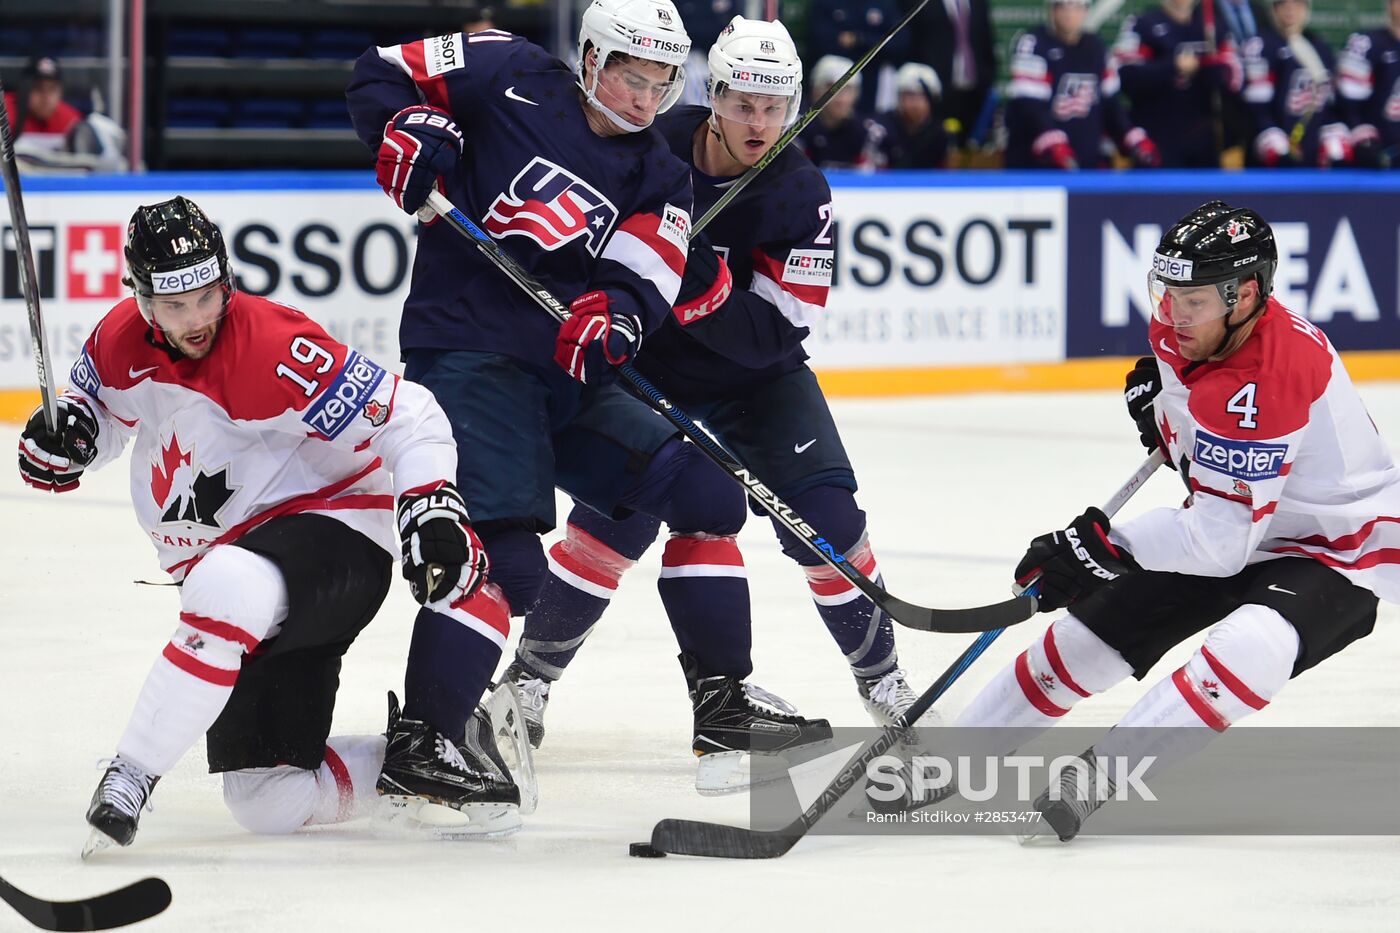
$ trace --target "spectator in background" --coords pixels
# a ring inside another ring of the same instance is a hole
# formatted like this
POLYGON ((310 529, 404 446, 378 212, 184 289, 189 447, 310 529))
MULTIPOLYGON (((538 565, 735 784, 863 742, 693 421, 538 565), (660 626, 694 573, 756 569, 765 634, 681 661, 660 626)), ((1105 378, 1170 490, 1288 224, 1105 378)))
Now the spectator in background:
POLYGON ((896 80, 898 96, 895 112, 881 119, 885 133, 882 146, 885 167, 905 169, 945 168, 948 162, 949 136, 940 116, 942 89, 938 76, 931 66, 917 62, 907 62, 898 69, 896 80))
POLYGON ((1365 33, 1352 33, 1337 62, 1339 102, 1341 111, 1350 128, 1350 141, 1353 147, 1355 164, 1364 167, 1400 167, 1400 0, 1388 0, 1388 26, 1365 33))
MULTIPOLYGON (((989 13, 989 0, 930 0, 928 6, 909 23, 911 58, 931 65, 941 79, 944 91, 943 113, 955 122, 956 143, 980 142, 989 129, 995 101, 992 91, 997 75, 995 40, 989 13)), ((908 12, 919 0, 901 0, 902 10, 908 12)))
POLYGON ((736 15, 745 15, 743 0, 674 0, 688 34, 692 39, 691 49, 685 66, 686 82, 678 105, 697 105, 710 107, 710 100, 707 88, 710 74, 708 63, 708 51, 720 33, 736 15))
POLYGON ((1221 103, 1224 97, 1237 95, 1242 88, 1242 69, 1232 40, 1217 33, 1214 52, 1207 47, 1202 14, 1195 0, 1164 0, 1160 9, 1124 19, 1114 53, 1123 89, 1130 102, 1131 121, 1141 126, 1160 147, 1163 166, 1216 168, 1220 167, 1221 103))
POLYGON ((1152 139, 1142 128, 1130 125, 1119 97, 1119 77, 1100 37, 1084 31, 1088 0, 1049 0, 1049 22, 1022 36, 1014 45, 1006 115, 1008 134, 1006 167, 1071 169, 1108 166, 1103 147, 1106 136, 1112 139, 1122 154, 1140 168, 1160 165, 1160 156, 1152 139))
POLYGON ((58 60, 52 56, 40 55, 30 59, 23 73, 23 80, 18 93, 6 93, 4 103, 15 135, 14 147, 17 164, 24 171, 50 173, 116 172, 125 170, 126 164, 122 154, 126 137, 117 124, 99 113, 85 118, 81 111, 63 99, 64 84, 58 60))
POLYGON ((1242 48, 1244 42, 1259 35, 1261 22, 1268 24, 1268 18, 1257 11, 1249 0, 1215 0, 1215 8, 1217 15, 1217 27, 1220 31, 1220 41, 1229 37, 1236 49, 1242 48))
MULTIPOLYGON (((882 39, 904 14, 896 0, 811 0, 807 14, 808 33, 807 60, 818 60, 828 54, 856 60, 882 39)), ((910 57, 910 35, 907 29, 894 35, 882 51, 862 71, 867 78, 855 107, 862 112, 871 114, 893 109, 893 94, 884 92, 894 85, 894 71, 910 57)))
MULTIPOLYGON (((862 81, 858 73, 832 99, 799 136, 797 141, 810 160, 820 168, 853 168, 868 172, 884 167, 881 147, 885 129, 876 121, 855 109, 862 81)), ((811 73, 812 103, 817 100, 854 64, 850 59, 834 55, 828 55, 818 60, 811 73)))
POLYGON ((1345 165, 1352 161, 1351 133, 1337 111, 1332 79, 1335 57, 1326 42, 1306 29, 1311 10, 1307 0, 1275 0, 1272 7, 1274 29, 1246 42, 1243 50, 1246 84, 1243 96, 1252 116, 1257 133, 1250 148, 1249 164, 1265 166, 1322 166, 1345 165))

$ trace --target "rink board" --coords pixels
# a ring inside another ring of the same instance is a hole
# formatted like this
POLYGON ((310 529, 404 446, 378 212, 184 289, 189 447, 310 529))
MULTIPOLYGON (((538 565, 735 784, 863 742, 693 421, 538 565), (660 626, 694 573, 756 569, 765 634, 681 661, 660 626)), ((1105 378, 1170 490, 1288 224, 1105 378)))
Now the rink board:
MULTIPOLYGON (((1109 173, 1068 178, 1042 173, 978 173, 833 174, 835 275, 829 307, 806 344, 829 392, 846 396, 1103 387, 1118 384, 1123 358, 1141 355, 1146 338, 1145 269, 1162 230, 1187 210, 1214 196, 1257 207, 1273 224, 1281 251, 1275 291, 1283 302, 1321 325, 1353 365, 1360 379, 1400 372, 1400 176, 1393 173, 1109 173)), ((410 277, 416 227, 375 188, 368 173, 169 173, 97 178, 26 178, 25 199, 54 368, 60 384, 96 319, 125 294, 120 282, 125 224, 135 206, 182 193, 194 198, 222 225, 241 288, 303 308, 337 336, 390 366, 398 358, 397 322, 410 277)), ((11 230, 4 224, 0 237, 0 419, 22 416, 34 405, 34 367, 11 230)))

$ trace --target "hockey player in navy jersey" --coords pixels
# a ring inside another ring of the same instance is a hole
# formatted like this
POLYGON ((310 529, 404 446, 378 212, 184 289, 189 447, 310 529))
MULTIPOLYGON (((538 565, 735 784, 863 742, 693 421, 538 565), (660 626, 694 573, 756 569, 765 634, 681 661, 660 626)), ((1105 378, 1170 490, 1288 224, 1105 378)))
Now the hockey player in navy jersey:
POLYGON ((390 815, 428 818, 449 834, 488 821, 507 829, 521 798, 482 718, 458 724, 456 740, 392 712, 388 736, 329 737, 342 657, 386 597, 395 555, 426 613, 480 593, 488 564, 452 480, 457 462, 446 417, 429 393, 338 342, 296 309, 236 290, 221 233, 192 201, 179 197, 137 210, 127 230, 125 281, 135 293, 107 313, 86 342, 58 404, 58 429, 49 431, 41 409, 26 424, 19 444, 19 470, 29 486, 61 493, 79 488, 83 472, 110 464, 130 445, 133 506, 165 569, 179 585, 179 624, 149 673, 87 813, 94 832, 85 854, 111 843, 130 845, 156 783, 204 735, 210 771, 223 774, 225 802, 238 824, 256 832, 281 833, 365 815, 383 793, 390 815), (397 499, 400 536, 392 528, 397 499))
POLYGON ((524 615, 535 602, 547 570, 539 535, 555 526, 554 486, 603 515, 620 518, 639 511, 666 522, 673 536, 658 589, 677 626, 718 630, 749 625, 748 591, 735 538, 747 513, 740 488, 657 415, 608 377, 667 319, 682 284, 692 195, 689 171, 647 127, 679 97, 689 40, 671 0, 596 0, 583 12, 576 71, 521 38, 493 30, 368 50, 357 63, 347 99, 355 128, 378 157, 378 181, 406 212, 416 212, 436 183, 553 294, 571 303, 571 318, 560 327, 511 281, 444 223, 422 227, 400 335, 408 377, 426 384, 446 410, 459 450, 459 481, 503 599, 457 605, 453 622, 420 614, 411 647, 405 711, 445 731, 466 721, 498 663, 511 615, 524 615))
POLYGON ((1275 0, 1272 7, 1275 31, 1267 31, 1247 41, 1242 51, 1245 74, 1244 99, 1257 130, 1248 154, 1248 164, 1263 166, 1328 166, 1349 164, 1353 157, 1350 132, 1339 111, 1333 85, 1334 55, 1324 39, 1306 29, 1310 14, 1309 0, 1275 0))
POLYGON ((1020 37, 1014 46, 1006 112, 1008 138, 1005 165, 1011 168, 1041 168, 1070 169, 1106 166, 1105 145, 1113 145, 1137 167, 1153 167, 1161 164, 1157 146, 1144 129, 1130 124, 1119 96, 1120 84, 1116 68, 1099 36, 1084 31, 1088 0, 1049 0, 1049 22, 1020 37))
POLYGON ((1158 144, 1164 167, 1219 168, 1220 162, 1216 104, 1211 100, 1240 93, 1243 72, 1233 44, 1226 40, 1211 51, 1207 46, 1202 10, 1195 0, 1163 0, 1161 8, 1125 18, 1113 52, 1123 90, 1130 103, 1130 117, 1158 144))
MULTIPOLYGON (((856 480, 830 412, 801 345, 826 302, 834 258, 830 191, 821 173, 796 149, 787 149, 691 243, 686 275, 671 318, 649 341, 636 364, 671 398, 704 421, 741 460, 872 579, 880 575, 855 499, 856 480)), ((764 156, 798 112, 802 64, 783 25, 735 17, 710 50, 710 107, 680 107, 657 122, 675 154, 692 162, 697 211, 709 208, 733 180, 764 156)), ((656 520, 640 514, 616 523, 582 507, 573 510, 565 537, 550 549, 551 576, 526 622, 519 650, 506 676, 520 685, 533 736, 540 737, 548 692, 606 608, 622 577, 659 533, 656 520)), ((862 699, 878 723, 893 722, 915 699, 898 665, 891 623, 845 579, 822 563, 788 531, 777 531, 784 552, 803 568, 818 611, 848 661, 862 699)), ((696 700, 695 749, 710 752, 723 737, 706 719, 703 693, 716 689, 737 696, 750 667, 748 630, 732 622, 724 632, 677 628, 684 667, 696 700)))
POLYGON ((1365 33, 1352 33, 1338 59, 1337 89, 1340 97, 1340 109, 1350 129, 1350 140, 1357 165, 1367 167, 1400 167, 1400 0, 1388 0, 1388 26, 1365 33))

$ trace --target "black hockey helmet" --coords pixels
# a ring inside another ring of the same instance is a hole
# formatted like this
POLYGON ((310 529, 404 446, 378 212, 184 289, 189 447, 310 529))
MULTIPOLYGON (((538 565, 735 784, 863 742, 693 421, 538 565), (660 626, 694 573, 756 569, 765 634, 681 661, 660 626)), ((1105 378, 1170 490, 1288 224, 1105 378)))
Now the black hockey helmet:
POLYGON ((1277 261, 1277 249, 1272 230, 1259 214, 1247 208, 1234 208, 1219 200, 1213 200, 1194 210, 1167 231, 1158 245, 1149 279, 1153 313, 1164 324, 1178 323, 1173 304, 1167 297, 1166 289, 1214 285, 1224 305, 1213 314, 1197 319, 1194 323, 1230 314, 1238 303, 1240 283, 1252 278, 1258 283, 1260 295, 1259 310, 1271 292, 1277 261))
POLYGON ((225 309, 233 290, 233 280, 223 239, 218 227, 189 198, 178 196, 169 200, 137 209, 128 226, 125 253, 128 269, 126 283, 132 287, 142 315, 156 327, 151 308, 152 299, 199 289, 217 283, 223 285, 225 309))

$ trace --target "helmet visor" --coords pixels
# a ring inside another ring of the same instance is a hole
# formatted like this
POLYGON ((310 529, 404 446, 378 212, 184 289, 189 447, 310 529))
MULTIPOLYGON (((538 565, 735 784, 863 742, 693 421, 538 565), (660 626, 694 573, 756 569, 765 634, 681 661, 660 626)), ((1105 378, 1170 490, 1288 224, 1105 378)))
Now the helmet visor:
POLYGON ((712 95, 711 106, 715 114, 727 120, 758 128, 787 127, 794 122, 798 114, 799 95, 783 96, 742 91, 720 84, 712 95))
POLYGON ((1153 317, 1159 322, 1168 326, 1179 328, 1191 327, 1223 317, 1232 309, 1224 297, 1227 289, 1234 291, 1238 286, 1237 280, 1221 283, 1206 284, 1174 283, 1162 278, 1158 272, 1149 273, 1148 285, 1150 305, 1153 317))

